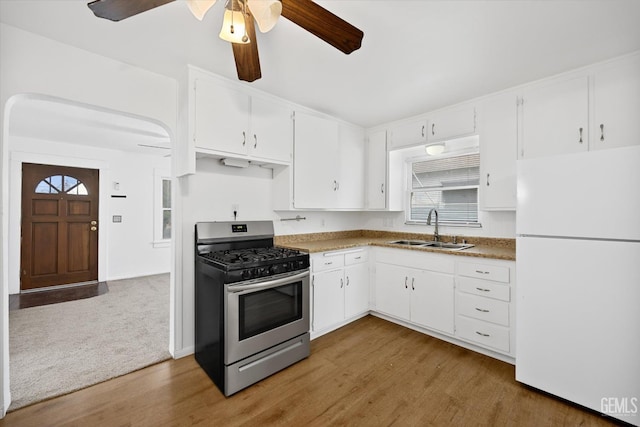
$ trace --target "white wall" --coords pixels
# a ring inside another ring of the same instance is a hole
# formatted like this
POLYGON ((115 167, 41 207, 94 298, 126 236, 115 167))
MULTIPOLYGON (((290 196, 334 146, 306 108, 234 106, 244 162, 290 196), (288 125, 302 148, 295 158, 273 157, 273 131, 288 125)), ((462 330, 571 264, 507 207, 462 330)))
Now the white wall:
MULTIPOLYGON (((445 235, 490 237, 511 238, 515 238, 515 211, 495 212, 489 212, 479 211, 479 220, 482 225, 482 228, 439 226, 439 233, 445 235)), ((365 214, 362 227, 368 229, 375 230, 396 231, 414 233, 423 233, 432 234, 434 230, 434 226, 419 225, 409 225, 405 224, 405 212, 370 212, 365 214)))
POLYGON ((0 304, 0 355, 2 370, 0 397, 0 415, 4 414, 10 402, 9 376, 8 327, 8 249, 9 177, 8 124, 10 120, 11 99, 14 95, 28 93, 44 94, 149 118, 164 124, 172 137, 176 134, 177 112, 177 84, 175 80, 33 34, 4 24, 0 24, 0 116, 2 120, 2 131, 0 135, 0 186, 2 190, 0 205, 1 224, 0 233, 0 282, 2 290, 0 304))

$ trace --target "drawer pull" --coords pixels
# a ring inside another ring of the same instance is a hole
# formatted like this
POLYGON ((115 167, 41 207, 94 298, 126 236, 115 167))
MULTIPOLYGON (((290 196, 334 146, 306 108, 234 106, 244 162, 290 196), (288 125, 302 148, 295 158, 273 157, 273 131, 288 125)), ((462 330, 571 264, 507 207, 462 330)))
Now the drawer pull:
POLYGON ((354 258, 355 260, 359 260, 363 257, 359 256, 354 258))
POLYGON ((476 273, 481 274, 490 274, 490 272, 488 271, 475 270, 476 273))
POLYGON ((490 289, 476 287, 477 290, 483 292, 490 292, 490 289))
POLYGON ((487 313, 490 311, 486 309, 482 309, 477 307, 474 309, 476 310, 483 313, 487 313))
POLYGON ((331 261, 329 262, 325 262, 324 265, 331 265, 334 263, 331 261))
POLYGON ((484 337, 490 337, 490 334, 482 333, 483 332, 476 331, 476 334, 484 337))

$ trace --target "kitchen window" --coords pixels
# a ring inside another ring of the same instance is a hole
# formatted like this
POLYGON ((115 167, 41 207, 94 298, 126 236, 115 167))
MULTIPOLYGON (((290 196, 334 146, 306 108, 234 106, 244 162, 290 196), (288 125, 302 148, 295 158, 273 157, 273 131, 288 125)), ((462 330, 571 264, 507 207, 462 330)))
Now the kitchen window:
MULTIPOLYGON (((463 226, 480 226, 478 215, 478 194, 480 171, 480 157, 477 137, 473 137, 437 144, 441 154, 426 155, 408 160, 407 169, 409 173, 408 189, 407 223, 413 223, 424 224, 431 209, 437 209, 440 224, 463 226)), ((435 219, 432 215, 432 225, 435 219)), ((427 148, 426 152, 433 151, 427 148)))

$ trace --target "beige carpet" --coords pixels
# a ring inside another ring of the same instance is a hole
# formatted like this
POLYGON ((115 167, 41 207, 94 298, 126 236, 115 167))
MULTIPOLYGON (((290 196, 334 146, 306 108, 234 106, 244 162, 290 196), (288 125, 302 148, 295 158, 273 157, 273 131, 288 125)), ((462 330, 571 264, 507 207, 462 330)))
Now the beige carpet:
POLYGON ((169 274, 164 274, 131 279, 108 282, 109 292, 96 297, 50 305, 10 311, 9 327, 10 331, 10 385, 12 401, 9 411, 46 399, 74 391, 170 358, 169 348, 169 274))

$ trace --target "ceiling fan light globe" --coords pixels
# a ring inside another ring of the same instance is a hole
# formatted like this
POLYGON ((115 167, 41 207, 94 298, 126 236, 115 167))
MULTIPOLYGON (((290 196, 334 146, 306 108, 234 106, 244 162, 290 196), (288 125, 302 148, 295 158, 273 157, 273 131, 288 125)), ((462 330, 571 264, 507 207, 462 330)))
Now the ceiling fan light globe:
POLYGON ((187 5, 192 14, 199 20, 202 21, 205 15, 211 7, 215 4, 216 0, 187 0, 187 5))
POLYGON ((234 11, 226 9, 224 14, 223 25, 219 37, 224 40, 233 43, 247 44, 251 41, 247 35, 243 13, 240 11, 234 11))
POLYGON ((263 33, 270 31, 275 26, 282 11, 282 4, 280 0, 247 0, 247 5, 257 23, 259 30, 263 33))

